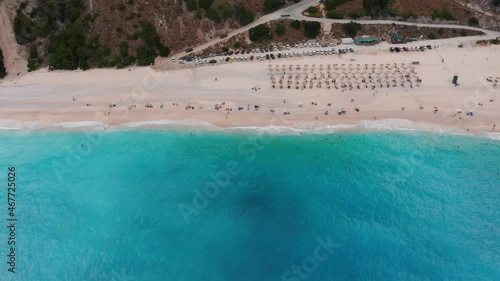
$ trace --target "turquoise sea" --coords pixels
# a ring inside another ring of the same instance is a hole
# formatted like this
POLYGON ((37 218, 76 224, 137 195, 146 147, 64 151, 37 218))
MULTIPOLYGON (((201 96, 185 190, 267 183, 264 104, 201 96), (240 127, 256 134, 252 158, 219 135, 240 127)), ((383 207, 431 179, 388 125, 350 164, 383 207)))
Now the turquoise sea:
POLYGON ((2 131, 0 138, 0 280, 43 281, 102 281, 221 281, 378 280, 500 280, 500 142, 486 138, 417 132, 387 132, 289 135, 260 135, 255 132, 247 133, 184 131, 167 132, 134 130, 99 133, 2 131), (15 273, 9 272, 8 218, 7 167, 16 168, 15 213, 15 273))

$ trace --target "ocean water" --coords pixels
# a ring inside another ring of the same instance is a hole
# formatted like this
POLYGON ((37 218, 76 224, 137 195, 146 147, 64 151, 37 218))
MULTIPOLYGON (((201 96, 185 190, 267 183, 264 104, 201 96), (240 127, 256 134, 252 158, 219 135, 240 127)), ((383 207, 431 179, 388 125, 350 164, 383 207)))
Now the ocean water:
POLYGON ((500 280, 500 142, 486 138, 416 132, 384 132, 296 135, 260 135, 256 133, 196 132, 166 132, 133 130, 99 133, 2 131, 0 137, 0 225, 8 225, 7 186, 7 168, 16 167, 16 192, 15 273, 10 273, 8 236, 12 234, 6 226, 0 228, 0 280, 27 280, 180 281, 365 280, 500 280))

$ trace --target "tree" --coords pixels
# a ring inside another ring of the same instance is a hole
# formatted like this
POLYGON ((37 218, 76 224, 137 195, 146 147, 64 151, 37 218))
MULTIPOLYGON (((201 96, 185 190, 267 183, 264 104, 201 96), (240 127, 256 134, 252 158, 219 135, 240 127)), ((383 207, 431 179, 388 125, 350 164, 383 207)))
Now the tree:
POLYGON ((0 79, 4 78, 7 74, 6 67, 5 69, 4 63, 4 59, 2 50, 0 48, 0 79))
POLYGON ((249 37, 251 41, 256 42, 261 42, 267 40, 271 40, 273 37, 268 26, 264 25, 265 24, 261 24, 254 27, 249 30, 249 37))
POLYGON ((233 12, 236 19, 242 26, 247 25, 255 20, 255 14, 251 11, 246 9, 243 3, 238 3, 234 6, 234 10, 233 12))
POLYGON ((293 21, 292 21, 290 25, 291 25, 292 28, 296 30, 300 30, 302 26, 301 27, 301 22, 299 20, 295 20, 293 21))
POLYGON ((186 3, 188 11, 193 11, 197 9, 198 7, 198 2, 197 4, 196 0, 187 0, 186 3))
POLYGON ((344 16, 341 12, 333 11, 329 11, 327 14, 327 18, 334 19, 343 19, 344 17, 344 16))
POLYGON ((221 15, 223 21, 227 20, 228 19, 232 16, 233 12, 233 6, 229 5, 231 4, 223 3, 222 3, 217 5, 217 8, 216 8, 221 15))
POLYGON ((470 26, 477 26, 479 25, 479 21, 476 17, 472 16, 469 20, 468 22, 470 26))
POLYGON ((389 15, 392 14, 392 0, 363 0, 363 8, 368 12, 369 12, 372 17, 377 17, 385 15, 389 15))
POLYGON ((264 12, 269 13, 275 11, 279 9, 285 4, 285 0, 264 0, 264 12))
POLYGON ((170 49, 164 45, 159 48, 159 55, 162 57, 168 57, 170 53, 170 49))
POLYGON ((277 35, 281 36, 285 34, 286 30, 285 25, 282 23, 278 23, 276 27, 276 30, 275 31, 277 35))
POLYGON ((428 38, 432 40, 436 39, 436 35, 435 34, 431 32, 431 33, 428 34, 428 38))
POLYGON ((38 57, 38 52, 37 47, 35 44, 31 46, 30 49, 30 59, 37 59, 38 57))
POLYGON ((435 9, 431 15, 431 16, 433 20, 438 19, 450 21, 454 21, 457 19, 445 8, 444 8, 440 11, 435 9))
POLYGON ((198 4, 199 6, 200 7, 206 10, 208 10, 212 5, 215 0, 199 0, 198 4))
POLYGON ((126 41, 122 41, 119 46, 120 51, 120 55, 123 57, 127 57, 129 54, 129 47, 126 41))
POLYGON ((351 21, 350 23, 344 24, 342 26, 344 32, 347 36, 352 38, 355 37, 358 32, 361 31, 362 27, 361 24, 357 23, 351 21))
POLYGON ((324 3, 325 9, 329 11, 332 10, 333 10, 342 5, 348 2, 353 0, 325 0, 324 3))
POLYGON ((304 35, 308 38, 315 38, 320 34, 321 30, 321 25, 319 22, 315 21, 310 21, 312 22, 305 22, 304 25, 304 35))
POLYGON ((206 14, 207 18, 211 20, 216 23, 221 23, 222 20, 217 11, 213 8, 209 8, 206 12, 206 14))
POLYGON ((156 56, 156 50, 150 46, 146 45, 141 45, 137 50, 137 65, 142 66, 146 66, 154 64, 154 63, 156 56))

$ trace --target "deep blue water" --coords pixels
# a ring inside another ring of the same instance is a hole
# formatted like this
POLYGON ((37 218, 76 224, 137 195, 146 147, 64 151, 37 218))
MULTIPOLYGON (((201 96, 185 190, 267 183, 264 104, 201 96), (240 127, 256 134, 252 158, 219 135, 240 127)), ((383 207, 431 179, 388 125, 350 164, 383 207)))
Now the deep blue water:
POLYGON ((16 274, 8 272, 8 228, 0 228, 0 280, 66 280, 167 281, 371 280, 500 280, 500 142, 482 138, 410 132, 386 132, 319 135, 259 136, 255 133, 243 135, 207 132, 171 132, 121 131, 102 134, 78 133, 0 132, 0 225, 7 225, 7 166, 16 167, 16 274))

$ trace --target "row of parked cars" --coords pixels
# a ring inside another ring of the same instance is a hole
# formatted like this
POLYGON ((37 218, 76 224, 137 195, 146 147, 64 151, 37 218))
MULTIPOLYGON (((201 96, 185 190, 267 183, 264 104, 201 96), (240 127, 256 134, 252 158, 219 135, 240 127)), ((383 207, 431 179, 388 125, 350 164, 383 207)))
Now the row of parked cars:
MULTIPOLYGON (((295 57, 304 56, 327 55, 332 55, 337 53, 334 47, 331 49, 311 51, 303 51, 284 53, 279 53, 276 55, 273 53, 262 55, 258 55, 230 57, 222 58, 219 60, 222 62, 245 61, 252 60, 265 60, 295 57)), ((354 51, 350 48, 346 49, 342 49, 342 52, 352 52, 354 51)))
MULTIPOLYGON (((316 42, 309 42, 305 43, 298 43, 293 45, 287 44, 279 45, 281 44, 275 45, 271 45, 266 47, 260 48, 246 49, 242 49, 230 50, 226 52, 213 53, 205 54, 201 56, 202 59, 206 59, 211 57, 220 56, 242 55, 247 54, 254 54, 261 53, 274 52, 286 50, 290 50, 292 48, 309 48, 318 47, 316 48, 323 47, 333 47, 337 44, 332 43, 322 46, 316 42)), ((192 51, 192 48, 189 48, 185 51, 188 53, 192 51)))
POLYGON ((399 52, 416 51, 420 51, 431 50, 432 48, 432 46, 430 45, 425 45, 427 46, 413 47, 390 47, 390 52, 399 52))

